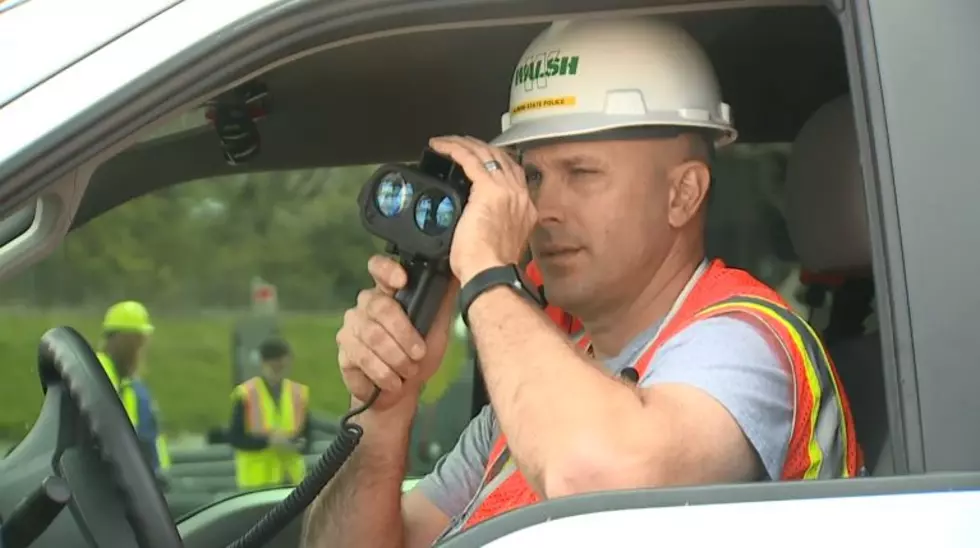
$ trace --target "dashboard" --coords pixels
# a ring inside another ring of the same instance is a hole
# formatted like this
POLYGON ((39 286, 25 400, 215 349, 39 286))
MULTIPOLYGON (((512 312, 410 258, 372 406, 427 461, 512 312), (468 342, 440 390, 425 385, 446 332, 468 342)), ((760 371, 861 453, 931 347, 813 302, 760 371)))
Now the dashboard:
POLYGON ((980 546, 980 520, 975 519, 980 503, 980 473, 837 480, 814 482, 791 482, 599 493, 557 499, 497 516, 436 545, 440 548, 486 547, 501 548, 536 546, 649 546, 751 546, 755 548, 785 548, 791 539, 794 548, 826 548, 829 539, 834 546, 928 546, 932 548, 963 548, 980 546))

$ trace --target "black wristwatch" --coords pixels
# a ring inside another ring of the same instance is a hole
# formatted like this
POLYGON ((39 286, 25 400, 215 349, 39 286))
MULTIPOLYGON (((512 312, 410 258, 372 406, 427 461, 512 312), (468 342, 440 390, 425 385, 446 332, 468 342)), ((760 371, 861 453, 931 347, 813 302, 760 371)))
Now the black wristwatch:
POLYGON ((499 286, 507 286, 532 302, 543 308, 546 304, 543 295, 538 288, 528 283, 519 268, 514 264, 508 264, 489 268, 472 277, 460 290, 459 296, 461 315, 465 324, 469 328, 468 315, 468 310, 477 297, 489 289, 499 286))

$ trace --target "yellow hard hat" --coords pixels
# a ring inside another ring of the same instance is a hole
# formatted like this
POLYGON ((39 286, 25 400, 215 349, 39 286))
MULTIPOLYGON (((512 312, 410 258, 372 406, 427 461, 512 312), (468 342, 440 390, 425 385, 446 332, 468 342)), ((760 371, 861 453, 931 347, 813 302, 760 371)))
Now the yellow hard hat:
POLYGON ((150 322, 149 314, 146 308, 143 304, 136 301, 123 301, 113 305, 107 310, 102 326, 104 331, 114 331, 137 332, 147 334, 154 332, 154 327, 150 322))

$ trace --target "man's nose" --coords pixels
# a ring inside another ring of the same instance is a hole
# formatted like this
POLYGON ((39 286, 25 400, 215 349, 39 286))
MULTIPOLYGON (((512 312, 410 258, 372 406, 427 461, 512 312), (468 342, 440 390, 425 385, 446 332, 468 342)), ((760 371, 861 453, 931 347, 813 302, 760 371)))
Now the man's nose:
POLYGON ((533 194, 534 202, 537 211, 539 223, 545 225, 555 223, 559 223, 564 220, 566 211, 568 206, 568 196, 564 189, 564 185, 557 181, 544 181, 537 188, 533 194))

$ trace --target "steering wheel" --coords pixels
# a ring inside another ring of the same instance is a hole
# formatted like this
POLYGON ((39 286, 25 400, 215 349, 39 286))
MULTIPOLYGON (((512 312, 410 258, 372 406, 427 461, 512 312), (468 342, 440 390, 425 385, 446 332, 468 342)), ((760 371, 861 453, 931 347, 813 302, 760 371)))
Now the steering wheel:
MULTIPOLYGON (((121 507, 133 531, 138 546, 142 548, 182 548, 183 545, 150 465, 142 454, 139 441, 123 406, 93 350, 79 333, 68 327, 56 327, 44 334, 39 345, 38 368, 43 390, 46 395, 51 387, 59 384, 67 393, 67 397, 72 404, 69 409, 77 412, 79 425, 86 430, 91 443, 80 444, 80 452, 96 451, 108 468, 112 481, 88 482, 85 488, 105 490, 89 500, 122 497, 121 507)), ((76 512, 81 519, 99 512, 99 508, 76 512)), ((59 437, 64 429, 59 423, 59 437)), ((120 539, 112 539, 114 547, 120 539)), ((65 420, 63 412, 60 421, 65 420)))

